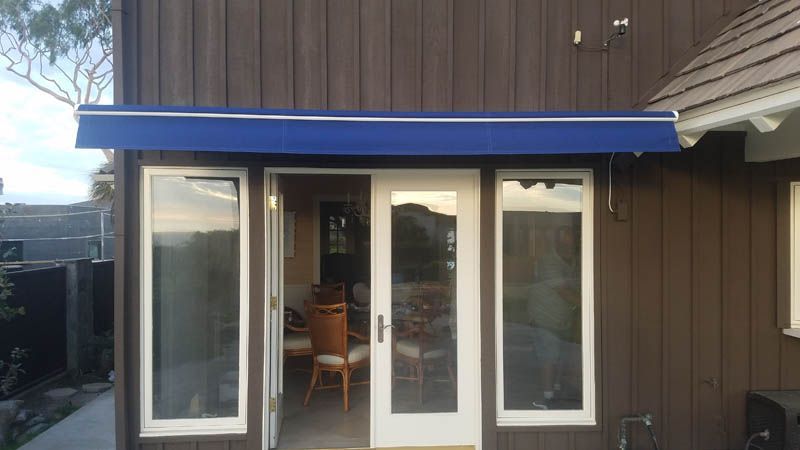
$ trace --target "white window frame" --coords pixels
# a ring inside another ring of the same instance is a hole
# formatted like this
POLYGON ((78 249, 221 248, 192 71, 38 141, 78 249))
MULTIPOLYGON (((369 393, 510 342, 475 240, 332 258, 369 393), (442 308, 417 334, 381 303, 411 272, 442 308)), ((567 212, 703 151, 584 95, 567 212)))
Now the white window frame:
POLYGON ((798 275, 800 275, 798 264, 800 259, 800 182, 790 182, 790 232, 790 269, 789 273, 790 285, 788 320, 785 320, 784 326, 788 327, 783 329, 784 334, 795 337, 800 338, 800 289, 798 289, 798 275))
POLYGON ((141 189, 140 206, 141 227, 140 238, 141 269, 140 286, 140 340, 141 344, 140 353, 140 420, 141 426, 140 437, 165 436, 235 434, 245 434, 247 430, 247 384, 249 321, 249 206, 247 169, 241 168, 149 167, 143 167, 140 173, 141 189), (240 286, 238 412, 237 417, 215 418, 171 419, 153 419, 152 324, 152 198, 151 181, 153 176, 180 176, 222 178, 235 178, 239 180, 240 248, 240 286))
POLYGON ((593 189, 593 174, 591 169, 559 170, 543 170, 505 171, 497 171, 496 176, 495 234, 496 238, 495 255, 495 307, 497 396, 497 426, 596 426, 595 335, 594 288, 593 189), (581 314, 583 409, 579 410, 506 410, 504 403, 503 331, 503 181, 522 178, 551 179, 582 179, 581 254, 581 314))

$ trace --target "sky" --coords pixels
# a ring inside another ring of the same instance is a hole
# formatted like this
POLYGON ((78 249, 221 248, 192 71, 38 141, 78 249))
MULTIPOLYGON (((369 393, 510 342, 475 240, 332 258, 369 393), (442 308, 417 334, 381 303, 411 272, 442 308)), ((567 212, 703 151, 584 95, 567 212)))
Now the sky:
POLYGON ((72 110, 69 106, 54 99, 6 71, 4 66, 0 66, 0 176, 4 183, 3 193, 0 197, 0 204, 11 203, 44 204, 69 204, 87 200, 91 180, 90 175, 105 159, 101 150, 74 149, 77 124, 73 118, 72 110))
POLYGON ((526 189, 516 180, 505 180, 503 184, 503 211, 530 211, 553 212, 580 212, 582 207, 582 186, 572 184, 558 183, 552 188, 548 189, 543 180, 526 189))

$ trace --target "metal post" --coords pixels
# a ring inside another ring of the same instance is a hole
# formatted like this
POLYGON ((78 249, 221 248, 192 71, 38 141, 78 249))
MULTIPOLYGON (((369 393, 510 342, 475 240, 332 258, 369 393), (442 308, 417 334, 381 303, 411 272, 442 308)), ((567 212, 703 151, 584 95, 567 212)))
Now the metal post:
POLYGON ((84 258, 65 261, 66 279, 66 335, 67 357, 67 368, 74 373, 88 371, 91 367, 91 339, 94 334, 93 303, 93 268, 91 259, 84 258))
POLYGON ((100 247, 100 260, 105 260, 104 255, 105 239, 103 210, 100 210, 100 240, 101 238, 100 247))

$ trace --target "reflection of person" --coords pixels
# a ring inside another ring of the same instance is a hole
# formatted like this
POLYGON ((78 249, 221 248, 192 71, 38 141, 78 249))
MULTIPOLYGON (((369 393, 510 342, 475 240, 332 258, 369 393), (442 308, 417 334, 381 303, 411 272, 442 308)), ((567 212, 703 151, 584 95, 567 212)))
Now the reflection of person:
POLYGON ((561 226, 553 232, 551 249, 537 260, 534 282, 529 293, 528 311, 533 331, 532 337, 534 350, 542 366, 541 383, 543 397, 532 404, 537 408, 546 409, 555 396, 555 391, 560 390, 560 384, 557 379, 559 369, 575 352, 577 344, 576 331, 579 321, 581 300, 580 287, 580 264, 577 241, 573 227, 561 226))

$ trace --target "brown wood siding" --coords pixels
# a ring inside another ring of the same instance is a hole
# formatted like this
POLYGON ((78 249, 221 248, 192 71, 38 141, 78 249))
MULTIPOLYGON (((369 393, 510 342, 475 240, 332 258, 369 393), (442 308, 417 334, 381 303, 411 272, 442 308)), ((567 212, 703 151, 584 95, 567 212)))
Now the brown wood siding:
MULTIPOLYGON (((629 206, 629 219, 621 221, 607 211, 607 156, 535 157, 484 159, 425 159, 412 162, 392 159, 352 160, 333 158, 272 158, 267 156, 231 154, 225 163, 205 161, 199 154, 188 160, 172 152, 126 152, 133 166, 173 164, 249 166, 252 192, 258 192, 259 171, 270 165, 367 167, 371 166, 406 167, 481 167, 481 241, 482 261, 481 312, 484 317, 494 316, 493 266, 494 169, 505 168, 590 167, 596 170, 595 234, 598 426, 586 428, 495 427, 494 321, 482 320, 482 383, 484 448, 513 449, 593 449, 614 447, 619 416, 636 412, 653 412, 656 417, 656 429, 664 448, 738 449, 744 442, 745 392, 756 389, 800 388, 800 340, 783 335, 777 325, 777 187, 787 179, 800 179, 800 160, 779 163, 743 163, 743 135, 735 133, 711 133, 691 151, 670 155, 648 154, 638 159, 621 156, 614 168, 612 198, 629 206)), ((250 384, 248 418, 251 428, 246 441, 229 441, 232 447, 258 448, 260 440, 260 385, 250 384)), ((128 307, 128 330, 138 330, 135 270, 127 280, 133 296, 128 307)), ((250 364, 261 364, 263 329, 253 329, 250 364)), ((222 437, 172 438, 163 448, 182 443, 201 446, 222 437)), ((129 405, 136 411, 137 372, 128 372, 129 405)), ((128 344, 128 367, 137 368, 138 348, 128 344)), ((263 241, 255 240, 251 245, 252 259, 263 258, 263 241)), ((260 317, 262 304, 254 296, 250 317, 260 317)), ((634 432, 637 448, 648 448, 644 433, 634 432)), ((162 442, 132 438, 141 448, 162 442)), ((260 365, 251 367, 251 379, 263 376, 260 365)), ((130 430, 139 429, 135 414, 131 413, 130 430)), ((135 239, 128 247, 129 257, 135 257, 135 239)), ((128 332, 127 337, 137 343, 138 335, 128 332)))
MULTIPOLYGON (((596 203, 600 224, 595 232, 599 254, 597 322, 601 329, 598 386, 600 428, 596 430, 494 427, 494 352, 486 337, 492 325, 483 325, 484 363, 484 448, 513 449, 586 449, 615 448, 619 416, 647 411, 656 414, 656 429, 663 448, 741 449, 745 439, 745 393, 757 389, 800 389, 800 340, 783 335, 776 324, 777 248, 786 238, 776 239, 778 215, 776 211, 777 187, 788 180, 800 178, 800 160, 778 163, 744 164, 742 134, 712 134, 691 151, 676 155, 645 155, 628 167, 626 162, 614 169, 613 199, 630 203, 630 220, 620 222, 606 210, 607 178, 600 170, 596 203)), ((493 292, 483 292, 482 314, 492 313, 493 292)), ((635 448, 650 448, 645 434, 634 431, 635 448)), ((494 261, 483 261, 484 282, 494 282, 485 272, 494 261)), ((482 252, 492 248, 490 243, 483 242, 482 252)), ((564 167, 574 164, 565 159, 564 167)))
POLYGON ((202 0, 124 0, 126 13, 138 15, 138 26, 126 33, 125 42, 139 38, 137 59, 138 95, 130 97, 140 103, 350 109, 437 110, 520 110, 627 109, 641 104, 697 51, 700 44, 714 35, 748 0, 604 0, 370 0, 229 0, 225 2, 202 0), (631 33, 614 42, 609 52, 596 51, 611 30, 611 20, 621 17, 631 17, 631 33), (575 28, 583 31, 584 50, 571 45, 575 28))
MULTIPOLYGON (((252 195, 251 217, 260 215, 261 169, 267 165, 482 167, 483 231, 490 229, 494 167, 592 167, 596 169, 596 276, 599 426, 589 429, 497 428, 494 424, 494 322, 482 321, 484 448, 593 449, 615 447, 617 418, 630 412, 653 411, 664 448, 740 448, 744 425, 744 393, 749 389, 800 388, 800 341, 782 335, 777 327, 777 179, 800 175, 800 164, 743 164, 741 135, 709 134, 694 150, 678 155, 649 155, 622 163, 614 170, 613 197, 628 204, 630 219, 618 222, 605 208, 607 157, 549 157, 446 160, 423 158, 412 161, 289 158, 186 152, 126 152, 116 160, 120 198, 117 208, 116 314, 118 386, 117 428, 120 448, 260 448, 262 415, 263 323, 251 322, 248 436, 138 439, 138 280, 138 172, 140 164, 233 165, 250 168, 252 195)), ((627 109, 641 105, 748 1, 744 0, 296 0, 192 0, 116 0, 115 28, 124 45, 117 45, 117 101, 125 103, 387 110, 482 110, 627 109), (631 33, 604 52, 577 49, 571 44, 573 29, 582 29, 585 46, 599 46, 614 18, 631 17, 631 33)), ((252 222, 251 318, 263 317, 263 250, 263 222, 252 222)), ((495 310, 491 277, 482 283, 482 315, 490 318, 495 310)), ((492 275, 492 237, 482 234, 482 273, 492 275)), ((636 433, 637 447, 646 448, 642 434, 636 433)))

